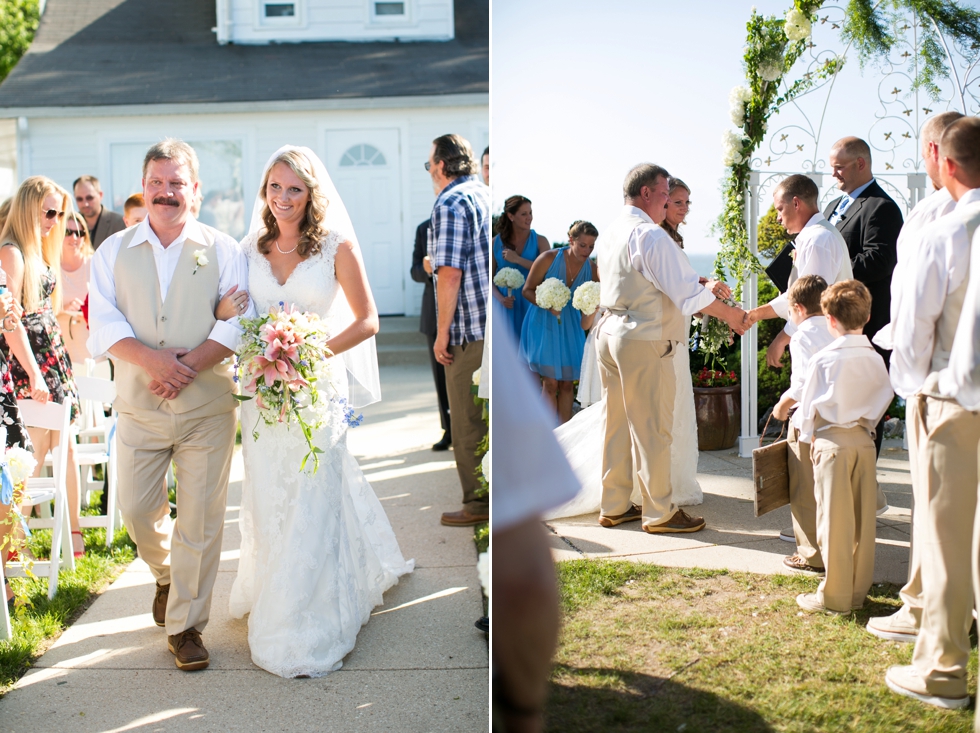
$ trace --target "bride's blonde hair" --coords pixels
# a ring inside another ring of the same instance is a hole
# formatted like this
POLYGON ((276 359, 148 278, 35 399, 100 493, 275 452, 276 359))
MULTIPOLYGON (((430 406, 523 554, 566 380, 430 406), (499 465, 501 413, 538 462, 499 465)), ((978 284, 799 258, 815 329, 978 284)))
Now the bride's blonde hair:
POLYGON ((42 303, 41 283, 46 265, 51 268, 56 280, 56 287, 51 296, 52 306, 56 314, 61 309, 60 274, 61 258, 67 214, 71 209, 70 198, 67 191, 45 176, 34 176, 26 179, 17 190, 11 203, 9 216, 0 236, 0 244, 13 243, 20 251, 24 261, 24 274, 21 295, 21 303, 26 311, 36 311, 42 303), (41 237, 41 218, 44 199, 51 194, 60 199, 60 210, 66 214, 57 219, 47 236, 41 237))
POLYGON ((318 254, 322 247, 322 242, 328 233, 324 223, 329 202, 324 194, 316 177, 312 162, 300 151, 288 150, 276 157, 268 167, 262 181, 261 192, 263 203, 261 216, 266 231, 259 236, 257 243, 258 250, 263 254, 268 254, 280 234, 277 222, 269 207, 266 195, 270 175, 273 168, 279 163, 285 163, 308 188, 309 196, 303 220, 300 224, 300 237, 297 250, 302 257, 318 254))

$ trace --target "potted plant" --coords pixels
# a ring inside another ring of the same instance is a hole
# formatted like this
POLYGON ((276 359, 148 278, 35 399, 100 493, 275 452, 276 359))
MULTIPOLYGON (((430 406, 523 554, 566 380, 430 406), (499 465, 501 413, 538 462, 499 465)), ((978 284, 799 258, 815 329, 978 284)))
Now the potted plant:
POLYGON ((737 356, 737 352, 733 351, 734 337, 726 323, 709 316, 703 316, 695 337, 703 356, 702 368, 692 370, 692 378, 698 436, 698 448, 702 451, 722 450, 733 447, 737 441, 741 425, 741 393, 738 376, 734 370, 726 367, 726 356, 737 356))

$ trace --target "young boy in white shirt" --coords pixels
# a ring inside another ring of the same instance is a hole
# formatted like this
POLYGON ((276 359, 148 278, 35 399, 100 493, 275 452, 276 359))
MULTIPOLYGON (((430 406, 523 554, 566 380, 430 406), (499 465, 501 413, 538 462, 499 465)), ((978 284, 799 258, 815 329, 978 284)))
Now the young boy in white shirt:
MULTIPOLYGON (((835 340, 828 329, 826 319, 821 310, 820 299, 827 286, 826 280, 818 275, 805 275, 796 280, 787 290, 788 317, 796 327, 789 344, 792 369, 790 386, 773 408, 773 417, 785 422, 802 397, 804 381, 809 363, 813 356, 835 340)), ((818 547, 816 531, 816 507, 813 471, 810 455, 810 444, 799 440, 802 415, 797 410, 790 419, 787 435, 790 502, 797 552, 783 559, 783 563, 792 570, 811 573, 824 573, 824 564, 818 547)))
POLYGON ((862 331, 870 316, 871 298, 868 288, 854 279, 833 284, 822 294, 821 303, 829 331, 837 339, 810 359, 800 401, 800 441, 810 442, 816 504, 817 544, 825 566, 825 577, 814 594, 800 594, 796 601, 803 610, 848 613, 862 606, 873 579, 877 483, 875 467, 876 455, 872 433, 894 396, 885 364, 862 331))

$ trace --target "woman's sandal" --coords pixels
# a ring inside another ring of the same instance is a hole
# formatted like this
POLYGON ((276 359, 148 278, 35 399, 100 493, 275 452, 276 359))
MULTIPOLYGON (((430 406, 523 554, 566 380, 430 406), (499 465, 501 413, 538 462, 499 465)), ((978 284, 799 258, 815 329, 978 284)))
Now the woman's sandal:
POLYGON ((83 549, 80 551, 73 551, 74 558, 79 558, 85 556, 84 541, 81 530, 72 530, 71 533, 73 536, 76 535, 82 538, 82 545, 83 549))

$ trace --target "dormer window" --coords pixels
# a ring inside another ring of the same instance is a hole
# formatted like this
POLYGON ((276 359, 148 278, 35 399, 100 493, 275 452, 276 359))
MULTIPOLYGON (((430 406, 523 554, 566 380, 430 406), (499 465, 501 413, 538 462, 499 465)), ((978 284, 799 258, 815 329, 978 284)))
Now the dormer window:
POLYGON ((303 10, 304 0, 295 0, 291 2, 283 0, 258 0, 258 26, 268 28, 297 27, 303 25, 303 10))

